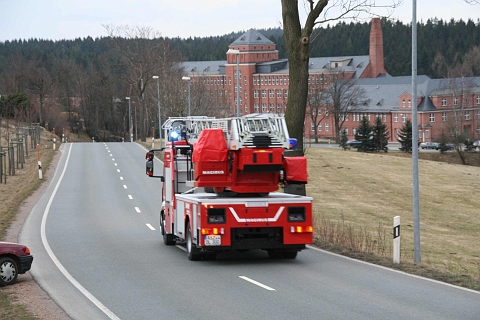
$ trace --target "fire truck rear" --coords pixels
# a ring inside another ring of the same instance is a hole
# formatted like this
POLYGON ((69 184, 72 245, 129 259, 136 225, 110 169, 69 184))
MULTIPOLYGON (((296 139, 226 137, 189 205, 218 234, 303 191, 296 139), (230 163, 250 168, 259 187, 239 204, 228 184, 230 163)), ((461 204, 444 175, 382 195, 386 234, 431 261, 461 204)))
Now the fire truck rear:
POLYGON ((267 251, 270 258, 281 258, 294 259, 299 251, 312 242, 313 227, 312 214, 312 198, 278 192, 279 184, 307 183, 306 157, 286 157, 284 152, 292 147, 293 140, 289 138, 284 117, 270 115, 256 114, 235 118, 218 119, 203 117, 170 118, 162 125, 167 142, 162 150, 150 150, 147 154, 147 175, 154 177, 153 168, 154 151, 163 151, 163 174, 159 177, 163 180, 162 195, 163 202, 160 214, 161 233, 166 246, 185 242, 187 254, 190 260, 213 259, 222 251, 259 249, 267 251))

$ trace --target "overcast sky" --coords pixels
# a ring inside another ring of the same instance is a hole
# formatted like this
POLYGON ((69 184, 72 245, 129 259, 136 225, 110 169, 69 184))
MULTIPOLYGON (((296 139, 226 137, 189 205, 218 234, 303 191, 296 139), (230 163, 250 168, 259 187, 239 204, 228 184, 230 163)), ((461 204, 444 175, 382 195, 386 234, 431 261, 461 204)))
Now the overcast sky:
MULTIPOLYGON (((281 27, 281 7, 280 0, 0 0, 0 42, 7 40, 36 38, 53 40, 108 36, 103 25, 134 25, 151 27, 166 37, 179 37, 183 38, 213 36, 255 28, 281 27)), ((468 5, 462 0, 417 0, 417 21, 438 17, 448 21, 452 18, 465 20, 472 19, 477 23, 480 16, 480 5, 474 6, 468 5)), ((392 17, 397 18, 405 23, 411 22, 412 12, 412 0, 404 0, 404 4, 393 13, 392 17)))

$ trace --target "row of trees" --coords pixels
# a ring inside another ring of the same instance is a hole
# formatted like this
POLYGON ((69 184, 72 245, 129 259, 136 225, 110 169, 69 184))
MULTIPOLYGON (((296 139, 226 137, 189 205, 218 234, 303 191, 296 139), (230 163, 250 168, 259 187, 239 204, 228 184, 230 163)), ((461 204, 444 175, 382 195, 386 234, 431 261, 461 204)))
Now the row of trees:
MULTIPOLYGON (((366 116, 363 116, 360 123, 356 130, 355 135, 355 139, 359 141, 360 144, 357 149, 358 151, 367 152, 376 152, 383 151, 388 152, 388 147, 389 133, 386 125, 382 121, 380 117, 377 117, 373 125, 372 126, 366 116)), ((348 147, 347 143, 348 139, 346 130, 342 129, 341 133, 340 144, 339 144, 344 150, 348 147)))
MULTIPOLYGON (((0 76, 0 117, 9 118, 28 123, 39 123, 51 130, 55 128, 69 128, 73 133, 84 127, 89 136, 95 136, 99 138, 119 140, 122 133, 130 132, 129 123, 143 141, 150 132, 150 123, 158 124, 158 102, 161 107, 162 118, 187 115, 187 83, 181 79, 185 72, 181 66, 182 56, 167 40, 160 38, 159 34, 150 28, 123 26, 104 26, 110 36, 102 40, 102 50, 97 54, 86 55, 92 59, 77 61, 71 58, 50 60, 18 52, 8 57, 0 76), (157 95, 160 88, 161 94, 157 95)), ((209 95, 202 82, 192 82, 190 91, 191 103, 191 114, 215 115, 216 110, 224 109, 226 101, 209 95)))

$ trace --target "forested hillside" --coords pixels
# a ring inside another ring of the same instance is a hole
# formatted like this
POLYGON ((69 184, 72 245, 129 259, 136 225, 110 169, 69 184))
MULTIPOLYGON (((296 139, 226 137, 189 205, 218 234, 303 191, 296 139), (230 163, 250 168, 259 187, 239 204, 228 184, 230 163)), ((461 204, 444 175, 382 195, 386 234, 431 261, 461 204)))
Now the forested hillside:
MULTIPOLYGON (((158 32, 147 27, 131 26, 112 26, 106 37, 55 41, 43 39, 26 39, 0 42, 0 118, 29 123, 39 123, 51 130, 55 128, 69 128, 70 132, 85 130, 89 136, 105 137, 109 135, 114 139, 120 139, 121 135, 135 127, 144 141, 149 123, 157 123, 158 111, 157 106, 161 105, 162 118, 185 115, 188 100, 181 61, 225 60, 228 46, 246 30, 214 37, 179 39, 161 38, 158 32)), ((452 77, 465 76, 480 76, 480 21, 455 21, 429 20, 418 25, 418 75, 424 74, 434 78, 452 77)), ((370 23, 341 23, 316 30, 311 40, 311 57, 368 55, 370 23)), ((392 76, 411 75, 411 27, 402 23, 382 20, 384 43, 385 68, 392 76)), ((191 108, 194 115, 218 115, 213 113, 225 110, 225 94, 215 99, 200 82, 192 83, 191 108)), ((275 43, 281 58, 287 58, 282 29, 258 30, 275 43)))
MULTIPOLYGON (((424 74, 434 78, 444 77, 442 68, 435 67, 435 56, 442 56, 446 65, 450 66, 462 61, 463 57, 475 46, 480 46, 480 21, 475 22, 471 20, 447 21, 430 19, 418 24, 418 74, 424 74)), ((0 44, 0 73, 2 72, 9 56, 20 53, 26 59, 40 59, 48 66, 58 59, 70 59, 85 67, 93 59, 97 58, 108 51, 108 38, 95 38, 88 37, 81 39, 56 41, 37 39, 29 39, 9 41, 0 44)), ((370 23, 343 23, 318 29, 311 46, 311 57, 333 56, 368 55, 370 23)), ((385 66, 387 71, 394 76, 411 74, 411 26, 398 21, 393 21, 382 19, 382 25, 384 44, 385 66)), ((228 45, 241 35, 243 31, 220 36, 182 39, 178 38, 166 39, 177 49, 183 61, 224 60, 228 45)), ((286 53, 282 29, 258 29, 276 44, 281 58, 286 58, 286 53)), ((478 77, 480 70, 477 70, 478 77)))

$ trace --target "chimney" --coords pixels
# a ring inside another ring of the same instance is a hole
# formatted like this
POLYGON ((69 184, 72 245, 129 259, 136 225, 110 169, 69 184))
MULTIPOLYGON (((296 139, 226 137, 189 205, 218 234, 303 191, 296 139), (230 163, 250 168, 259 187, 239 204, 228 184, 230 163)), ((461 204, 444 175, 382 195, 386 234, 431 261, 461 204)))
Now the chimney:
POLYGON ((383 37, 380 21, 380 18, 373 18, 372 20, 370 36, 370 42, 369 55, 371 67, 371 77, 375 78, 380 74, 385 74, 387 73, 384 67, 383 37))

